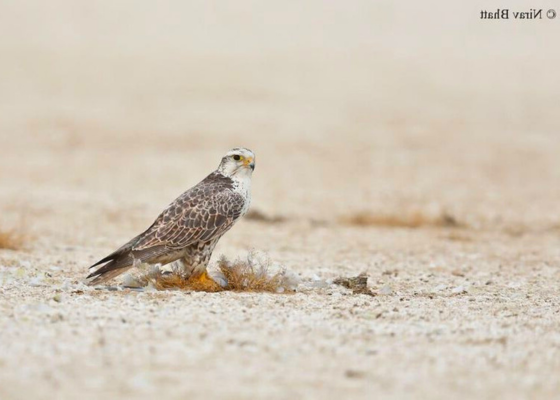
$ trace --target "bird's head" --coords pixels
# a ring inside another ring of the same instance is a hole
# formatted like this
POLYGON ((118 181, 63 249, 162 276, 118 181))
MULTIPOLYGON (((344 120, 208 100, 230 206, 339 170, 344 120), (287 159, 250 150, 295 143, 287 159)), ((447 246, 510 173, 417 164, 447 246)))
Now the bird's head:
POLYGON ((244 148, 234 148, 227 153, 222 159, 218 169, 223 175, 230 177, 250 177, 255 168, 255 155, 251 150, 244 148))

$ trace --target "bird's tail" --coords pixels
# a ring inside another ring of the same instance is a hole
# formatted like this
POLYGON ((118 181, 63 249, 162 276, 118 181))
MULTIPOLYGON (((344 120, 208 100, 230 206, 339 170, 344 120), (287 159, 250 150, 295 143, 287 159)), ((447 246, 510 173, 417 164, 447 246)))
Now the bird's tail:
POLYGON ((94 268, 101 263, 106 262, 106 264, 91 272, 86 278, 88 286, 97 285, 105 282, 123 273, 134 265, 134 260, 130 253, 121 254, 114 254, 112 259, 105 259, 93 265, 90 269, 94 268))
POLYGON ((112 279, 138 264, 158 262, 160 256, 167 254, 169 251, 165 245, 158 245, 140 250, 133 250, 131 244, 132 241, 111 254, 91 266, 89 271, 92 271, 86 278, 88 285, 97 285, 112 279))

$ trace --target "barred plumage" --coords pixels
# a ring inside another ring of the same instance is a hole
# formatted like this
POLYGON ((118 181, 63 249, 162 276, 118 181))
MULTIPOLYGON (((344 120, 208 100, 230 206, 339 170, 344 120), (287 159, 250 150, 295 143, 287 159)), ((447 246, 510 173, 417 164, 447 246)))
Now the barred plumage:
POLYGON ((99 267, 88 275, 90 285, 100 284, 121 274, 138 263, 165 264, 178 260, 182 263, 183 275, 200 274, 205 272, 213 250, 218 241, 249 208, 251 179, 255 164, 254 153, 244 148, 234 148, 223 157, 219 167, 198 184, 181 195, 166 208, 146 231, 131 240, 113 253, 94 264, 89 269, 99 267))

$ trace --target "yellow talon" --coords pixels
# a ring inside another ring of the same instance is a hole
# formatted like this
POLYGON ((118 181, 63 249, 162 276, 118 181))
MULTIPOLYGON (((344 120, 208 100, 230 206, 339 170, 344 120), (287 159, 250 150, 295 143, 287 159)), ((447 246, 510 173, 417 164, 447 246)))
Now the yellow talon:
POLYGON ((220 285, 215 282, 208 274, 207 270, 204 270, 204 272, 190 277, 187 282, 187 287, 192 290, 196 291, 215 292, 221 291, 224 289, 220 285))

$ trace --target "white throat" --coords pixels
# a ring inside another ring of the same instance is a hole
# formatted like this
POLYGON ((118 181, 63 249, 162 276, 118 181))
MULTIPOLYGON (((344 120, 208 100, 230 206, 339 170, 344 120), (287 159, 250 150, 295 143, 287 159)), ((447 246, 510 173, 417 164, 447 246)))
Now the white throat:
POLYGON ((247 171, 239 171, 240 173, 232 175, 231 178, 233 182, 233 190, 241 195, 245 200, 245 202, 242 211, 242 216, 248 211, 251 201, 251 180, 252 176, 251 172, 247 171))
POLYGON ((242 193, 242 191, 248 193, 250 196, 251 184, 251 173, 247 171, 240 171, 236 174, 230 176, 234 184, 234 190, 242 193))

